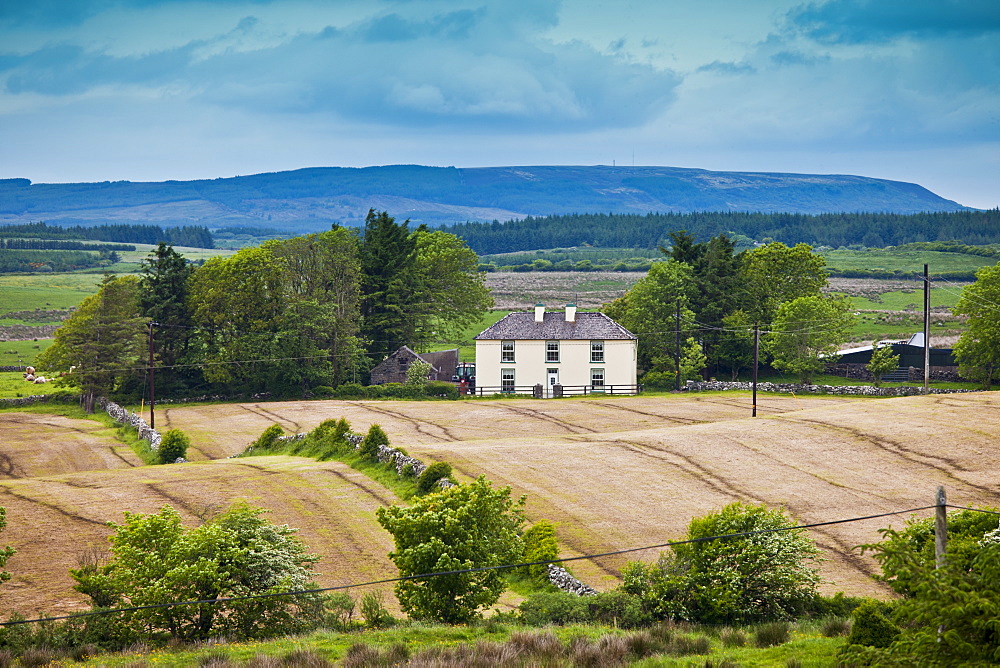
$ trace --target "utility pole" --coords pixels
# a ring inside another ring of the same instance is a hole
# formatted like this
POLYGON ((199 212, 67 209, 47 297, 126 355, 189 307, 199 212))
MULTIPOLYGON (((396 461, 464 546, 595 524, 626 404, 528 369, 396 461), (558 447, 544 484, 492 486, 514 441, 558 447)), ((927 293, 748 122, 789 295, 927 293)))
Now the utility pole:
POLYGON ((928 264, 924 264, 924 380, 923 391, 926 395, 929 391, 930 361, 930 345, 929 341, 930 331, 930 292, 929 271, 928 264))
POLYGON ((149 331, 149 382, 150 404, 150 418, 149 422, 150 428, 155 429, 155 392, 154 369, 154 351, 153 328, 157 323, 151 321, 148 325, 149 331))
POLYGON ((759 350, 759 323, 755 323, 754 328, 754 358, 753 371, 752 394, 752 417, 757 417, 757 392, 758 372, 759 350))
POLYGON ((676 297, 675 302, 676 311, 675 318, 675 350, 676 364, 675 389, 678 393, 680 390, 681 374, 681 359, 680 336, 680 299, 676 297))

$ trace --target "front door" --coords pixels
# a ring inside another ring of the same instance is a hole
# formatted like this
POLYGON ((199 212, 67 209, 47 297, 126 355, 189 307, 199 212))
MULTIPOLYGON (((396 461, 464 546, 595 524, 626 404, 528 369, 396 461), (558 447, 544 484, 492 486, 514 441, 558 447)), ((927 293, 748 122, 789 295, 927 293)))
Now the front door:
POLYGON ((551 396, 553 392, 553 387, 559 383, 559 377, 558 379, 559 372, 559 368, 547 368, 548 387, 549 395, 551 396))

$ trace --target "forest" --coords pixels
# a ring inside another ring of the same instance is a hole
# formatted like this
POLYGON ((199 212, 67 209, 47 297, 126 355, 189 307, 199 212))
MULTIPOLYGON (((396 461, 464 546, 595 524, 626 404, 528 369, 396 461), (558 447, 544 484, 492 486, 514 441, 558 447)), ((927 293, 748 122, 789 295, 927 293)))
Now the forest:
POLYGON ((719 234, 725 234, 739 243, 743 237, 760 242, 778 241, 788 244, 806 243, 816 247, 837 247, 855 245, 879 247, 912 243, 953 241, 969 245, 1000 244, 1000 209, 984 211, 931 212, 911 214, 873 213, 833 213, 813 215, 784 213, 718 212, 651 214, 579 214, 532 217, 504 222, 481 223, 469 222, 440 228, 464 239, 474 251, 482 255, 539 249, 590 246, 606 248, 633 248, 652 249, 664 244, 671 230, 687 230, 701 243, 719 234))
MULTIPOLYGON (((77 240, 89 240, 128 243, 156 244, 163 242, 169 245, 202 248, 214 248, 214 241, 211 233, 207 227, 198 226, 163 227, 152 225, 130 224, 110 224, 91 226, 75 226, 67 227, 38 222, 19 225, 0 225, 0 238, 12 239, 77 240)), ((25 248, 28 246, 14 246, 8 245, 3 248, 25 248)))

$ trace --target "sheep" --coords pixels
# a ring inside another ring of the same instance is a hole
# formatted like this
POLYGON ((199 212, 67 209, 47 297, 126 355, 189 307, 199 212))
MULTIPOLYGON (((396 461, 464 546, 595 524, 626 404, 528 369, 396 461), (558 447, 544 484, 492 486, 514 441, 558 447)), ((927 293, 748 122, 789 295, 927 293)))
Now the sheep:
POLYGON ((33 383, 36 384, 43 384, 49 382, 53 379, 48 379, 43 376, 39 376, 34 379, 33 383))

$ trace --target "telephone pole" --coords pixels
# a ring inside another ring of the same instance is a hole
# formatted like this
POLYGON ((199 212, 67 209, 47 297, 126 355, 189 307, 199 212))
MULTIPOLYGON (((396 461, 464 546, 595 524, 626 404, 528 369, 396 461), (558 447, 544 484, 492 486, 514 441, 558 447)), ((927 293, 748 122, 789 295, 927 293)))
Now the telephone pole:
POLYGON ((924 264, 924 378, 923 393, 927 394, 929 390, 930 362, 930 345, 929 341, 930 331, 930 288, 928 264, 924 264))
POLYGON ((755 323, 754 328, 754 358, 753 369, 752 392, 752 417, 757 417, 757 392, 758 372, 759 350, 759 323, 755 323))
POLYGON ((678 297, 675 301, 676 312, 675 313, 675 350, 676 364, 675 389, 678 393, 680 391, 681 375, 681 358, 680 335, 680 301, 678 297))
POLYGON ((153 327, 159 323, 151 321, 148 325, 149 333, 149 383, 150 405, 150 418, 149 422, 150 428, 155 429, 155 391, 154 368, 154 350, 153 327))

